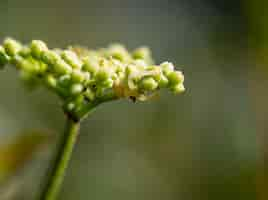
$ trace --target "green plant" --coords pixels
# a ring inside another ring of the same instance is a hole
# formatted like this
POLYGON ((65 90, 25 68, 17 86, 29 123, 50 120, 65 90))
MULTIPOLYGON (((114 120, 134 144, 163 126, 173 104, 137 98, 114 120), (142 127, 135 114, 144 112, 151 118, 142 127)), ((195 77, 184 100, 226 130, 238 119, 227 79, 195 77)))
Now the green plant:
POLYGON ((45 200, 51 200, 55 199, 61 184, 79 131, 79 127, 81 120, 100 104, 106 102, 124 98, 143 101, 147 99, 161 88, 167 88, 176 93, 180 93, 184 91, 184 75, 179 71, 175 71, 172 63, 166 62, 159 65, 154 65, 151 56, 150 50, 145 47, 139 48, 130 53, 121 45, 117 44, 112 45, 104 49, 94 50, 78 47, 70 47, 66 50, 56 49, 50 50, 45 43, 39 40, 34 40, 28 45, 24 45, 13 39, 7 37, 0 49, 0 67, 2 68, 8 64, 15 66, 19 71, 22 79, 31 85, 41 85, 46 87, 58 95, 61 99, 63 109, 67 119, 65 131, 62 137, 55 160, 52 164, 47 184, 45 186, 40 199, 45 200))

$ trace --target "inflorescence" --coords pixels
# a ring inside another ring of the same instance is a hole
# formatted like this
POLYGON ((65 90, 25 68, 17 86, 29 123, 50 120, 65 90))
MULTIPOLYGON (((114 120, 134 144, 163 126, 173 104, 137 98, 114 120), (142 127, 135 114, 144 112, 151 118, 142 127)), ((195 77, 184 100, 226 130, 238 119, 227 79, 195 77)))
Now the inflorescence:
POLYGON ((131 53, 127 51, 125 47, 119 44, 114 44, 104 49, 93 50, 77 47, 70 47, 65 50, 59 49, 49 49, 43 41, 38 40, 34 40, 28 45, 23 45, 19 42, 10 38, 4 40, 3 46, 0 46, 0 68, 8 64, 14 65, 20 72, 22 79, 35 85, 40 83, 53 91, 60 96, 63 102, 65 112, 77 120, 81 119, 90 109, 99 103, 115 99, 124 98, 129 98, 133 100, 145 100, 161 88, 167 88, 176 93, 180 93, 184 91, 184 77, 181 71, 175 71, 173 64, 169 62, 164 62, 159 65, 154 65, 151 57, 151 53, 149 49, 145 47, 138 48, 131 53))

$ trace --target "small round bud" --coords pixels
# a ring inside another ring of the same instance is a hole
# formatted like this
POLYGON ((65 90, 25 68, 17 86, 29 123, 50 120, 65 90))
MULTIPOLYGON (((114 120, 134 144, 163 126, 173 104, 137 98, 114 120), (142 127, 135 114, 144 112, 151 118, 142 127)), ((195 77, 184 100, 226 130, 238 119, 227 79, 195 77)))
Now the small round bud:
POLYGON ((136 90, 138 87, 138 82, 141 78, 141 74, 137 71, 133 72, 128 76, 128 88, 131 90, 136 90))
POLYGON ((58 61, 61 60, 60 56, 55 52, 51 50, 47 50, 49 51, 43 51, 41 55, 41 57, 42 61, 46 63, 46 64, 53 65, 58 61))
POLYGON ((145 72, 144 75, 148 75, 151 76, 158 82, 160 81, 162 73, 160 68, 157 66, 149 66, 147 70, 149 70, 145 72))
POLYGON ((165 62, 160 65, 160 66, 162 69, 164 74, 167 75, 171 72, 174 71, 174 65, 172 63, 168 62, 165 62))
POLYGON ((45 82, 49 88, 56 88, 57 86, 57 80, 56 79, 53 75, 49 74, 47 76, 46 75, 44 79, 45 81, 45 82))
POLYGON ((175 85, 175 86, 171 88, 172 92, 175 92, 173 93, 177 94, 181 93, 185 91, 185 88, 183 84, 177 84, 179 85, 175 85))
POLYGON ((4 43, 4 47, 6 52, 9 56, 14 56, 21 50, 22 46, 20 43, 13 39, 9 38, 5 39, 4 43))
POLYGON ((106 67, 100 67, 100 68, 97 74, 96 75, 96 79, 99 81, 104 81, 110 78, 112 74, 110 69, 106 67))
POLYGON ((122 61, 128 61, 132 58, 131 57, 125 47, 119 44, 113 44, 111 45, 110 45, 107 51, 108 51, 107 53, 108 55, 106 56, 111 56, 115 59, 122 61))
POLYGON ((30 55, 31 53, 31 49, 27 46, 23 46, 21 50, 19 51, 19 55, 23 57, 26 57, 30 55))
POLYGON ((70 85, 71 81, 71 76, 68 74, 64 75, 63 75, 58 78, 58 82, 61 87, 68 87, 70 85))
POLYGON ((148 90, 146 91, 151 91, 155 90, 158 86, 157 82, 151 77, 147 77, 143 79, 140 83, 140 84, 141 89, 148 90))
POLYGON ((61 74, 70 74, 72 71, 71 65, 70 67, 67 63, 60 59, 61 60, 57 60, 53 67, 54 67, 55 72, 61 74))
POLYGON ((167 77, 169 81, 170 84, 172 85, 176 85, 182 83, 184 81, 184 77, 182 73, 183 72, 177 71, 172 71, 174 72, 170 72, 167 77))
POLYGON ((141 59, 136 59, 138 60, 134 60, 133 63, 135 65, 143 67, 141 68, 146 68, 147 66, 147 65, 145 61, 141 59))
POLYGON ((134 54, 132 54, 134 59, 139 59, 143 60, 148 64, 152 64, 153 62, 150 49, 147 47, 141 47, 137 49, 132 53, 134 54))
POLYGON ((113 84, 114 81, 110 78, 109 78, 103 82, 102 85, 104 88, 112 88, 113 84))
POLYGON ((48 50, 48 48, 46 44, 42 41, 38 40, 33 40, 31 43, 31 47, 30 45, 32 55, 37 58, 40 58, 43 52, 48 50))
POLYGON ((86 98, 87 98, 91 101, 93 101, 95 97, 95 95, 93 91, 89 88, 85 91, 85 93, 84 94, 86 98))
POLYGON ((82 63, 79 59, 77 55, 75 54, 76 53, 70 50, 66 50, 62 52, 62 55, 61 55, 64 60, 75 69, 81 69, 82 65, 82 63))
POLYGON ((69 102, 66 107, 68 111, 73 111, 75 108, 75 103, 73 102, 69 102))
POLYGON ((99 65, 97 60, 96 59, 92 59, 88 58, 84 60, 84 63, 82 67, 83 70, 86 71, 90 72, 93 76, 94 75, 98 72, 99 68, 99 65))
POLYGON ((1 46, 0 47, 0 69, 3 67, 9 62, 10 58, 5 52, 4 48, 1 46))
POLYGON ((26 59, 25 59, 22 57, 18 55, 15 55, 12 59, 11 61, 18 69, 30 72, 37 72, 39 67, 38 63, 31 59, 31 57, 30 57, 26 59))
POLYGON ((169 81, 165 75, 161 74, 161 78, 159 82, 159 87, 163 88, 168 86, 169 81))
POLYGON ((71 78, 72 76, 72 81, 78 83, 80 83, 84 81, 85 79, 85 75, 82 71, 75 69, 72 71, 71 78))
POLYGON ((71 94, 76 95, 82 92, 83 88, 83 85, 79 84, 73 84, 71 87, 71 92, 70 90, 71 94))

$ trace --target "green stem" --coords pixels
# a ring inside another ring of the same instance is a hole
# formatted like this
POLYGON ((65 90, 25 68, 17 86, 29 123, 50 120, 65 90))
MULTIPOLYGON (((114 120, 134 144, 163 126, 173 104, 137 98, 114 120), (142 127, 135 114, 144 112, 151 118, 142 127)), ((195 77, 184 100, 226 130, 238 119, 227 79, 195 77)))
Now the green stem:
POLYGON ((80 122, 77 122, 69 118, 67 118, 66 125, 64 133, 60 139, 60 143, 58 147, 57 146, 57 151, 55 159, 51 167, 52 167, 50 171, 49 170, 48 180, 45 186, 43 191, 42 191, 40 200, 53 200, 57 199, 57 195, 59 191, 65 175, 65 172, 67 168, 69 162, 79 131, 80 122))

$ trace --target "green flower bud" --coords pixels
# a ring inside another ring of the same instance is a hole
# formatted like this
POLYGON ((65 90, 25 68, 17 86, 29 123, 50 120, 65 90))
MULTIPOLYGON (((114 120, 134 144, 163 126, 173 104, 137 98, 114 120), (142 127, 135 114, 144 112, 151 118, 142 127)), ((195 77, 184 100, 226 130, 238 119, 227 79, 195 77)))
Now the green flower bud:
POLYGON ((119 44, 113 44, 109 46, 107 51, 107 55, 105 56, 111 56, 115 59, 125 62, 125 61, 129 61, 131 58, 130 54, 128 52, 124 46, 119 44))
POLYGON ((41 55, 41 60, 46 63, 50 65, 55 65, 55 63, 59 61, 60 60, 61 60, 60 56, 55 52, 51 50, 47 50, 49 51, 43 51, 41 55))
POLYGON ((167 75, 171 72, 175 71, 174 70, 174 65, 172 63, 168 62, 165 62, 160 65, 160 66, 162 69, 164 74, 167 75))
POLYGON ((81 84, 73 84, 70 89, 71 94, 76 95, 82 92, 83 90, 83 85, 81 84))
POLYGON ((96 75, 96 79, 99 81, 104 81, 110 78, 112 74, 111 75, 111 70, 109 68, 105 67, 100 67, 98 73, 96 75))
POLYGON ((69 102, 66 107, 69 112, 73 111, 74 110, 76 106, 74 102, 69 102))
POLYGON ((156 81, 151 77, 147 77, 143 79, 142 79, 140 83, 141 90, 142 89, 143 89, 147 91, 152 91, 156 89, 157 89, 158 85, 156 81))
POLYGON ((56 88, 57 86, 57 81, 55 77, 53 75, 49 74, 47 75, 46 75, 44 79, 46 84, 49 88, 56 88))
POLYGON ((84 73, 82 71, 75 69, 72 71, 71 78, 72 76, 72 81, 78 83, 82 83, 85 79, 86 78, 84 73))
POLYGON ((88 87, 84 94, 86 98, 87 97, 90 101, 93 101, 95 97, 95 95, 93 91, 89 88, 88 87))
POLYGON ((97 60, 96 59, 92 59, 89 58, 85 59, 84 58, 84 63, 82 67, 82 70, 90 72, 93 76, 94 75, 98 72, 99 68, 99 65, 97 60))
POLYGON ((147 75, 151 76, 158 82, 160 81, 162 73, 160 68, 157 66, 148 66, 147 70, 149 70, 144 73, 144 76, 148 76, 147 75))
POLYGON ((64 75, 63 75, 58 78, 58 82, 61 87, 68 87, 70 85, 71 81, 71 76, 68 74, 64 75))
POLYGON ((14 56, 21 50, 22 46, 20 43, 13 39, 9 38, 5 39, 4 43, 4 47, 6 52, 9 56, 14 56))
POLYGON ((31 57, 27 58, 24 58, 18 55, 15 55, 12 59, 12 61, 11 62, 19 69, 33 73, 38 71, 39 67, 38 62, 31 59, 31 57))
POLYGON ((103 82, 102 85, 104 88, 111 88, 113 86, 113 82, 115 82, 110 78, 109 78, 103 82))
POLYGON ((163 88, 168 86, 169 81, 167 77, 165 75, 161 74, 161 78, 159 82, 159 87, 163 88))
POLYGON ((80 61, 78 57, 73 51, 69 50, 66 50, 62 52, 62 55, 61 55, 64 60, 75 69, 81 69, 83 63, 80 61))
POLYGON ((183 84, 177 84, 179 85, 175 85, 175 86, 171 88, 172 92, 176 93, 174 94, 179 94, 185 91, 185 88, 183 84))
POLYGON ((42 41, 38 40, 33 40, 31 43, 31 47, 30 45, 32 55, 37 58, 40 58, 41 57, 43 52, 48 50, 48 48, 46 44, 42 41))
POLYGON ((57 60, 53 67, 54 67, 55 72, 59 74, 70 74, 72 71, 71 65, 70 67, 67 63, 60 59, 61 60, 57 60))
POLYGON ((141 47, 137 49, 133 52, 133 54, 132 55, 134 59, 139 59, 143 60, 148 64, 152 64, 153 62, 150 49, 147 47, 141 47))
POLYGON ((10 58, 5 52, 4 48, 1 46, 0 47, 0 70, 2 68, 9 62, 10 58))
POLYGON ((130 75, 129 73, 128 80, 128 87, 130 90, 134 90, 138 89, 138 83, 141 78, 141 74, 137 71, 133 71, 130 75))
POLYGON ((169 81, 170 84, 172 85, 176 85, 182 83, 184 81, 184 77, 182 73, 183 72, 177 71, 172 71, 174 72, 170 72, 167 77, 169 81))
POLYGON ((23 46, 21 50, 19 51, 19 55, 23 57, 27 57, 30 56, 31 52, 31 49, 27 46, 23 46))

